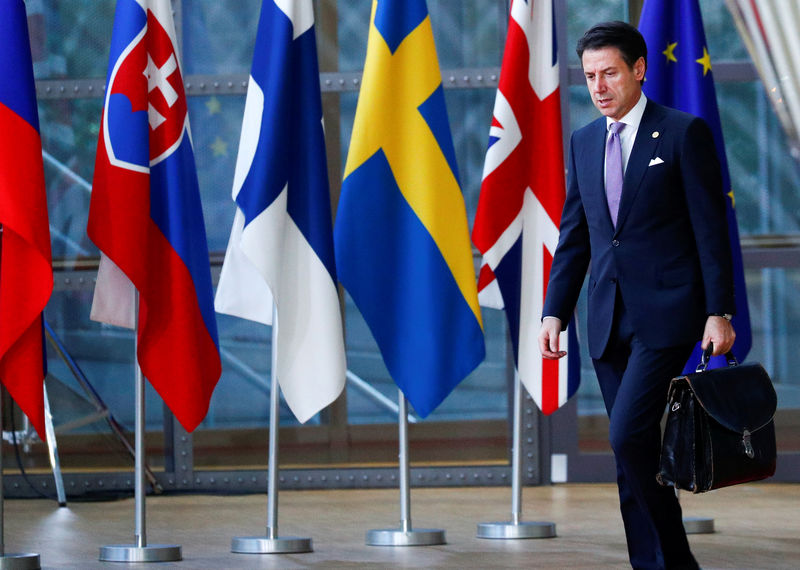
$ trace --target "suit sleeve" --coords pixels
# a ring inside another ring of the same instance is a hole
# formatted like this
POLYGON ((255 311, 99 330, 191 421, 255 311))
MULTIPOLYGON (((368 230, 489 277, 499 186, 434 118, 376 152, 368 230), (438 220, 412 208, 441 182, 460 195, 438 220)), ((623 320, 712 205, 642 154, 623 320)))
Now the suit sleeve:
POLYGON ((568 162, 567 191, 560 224, 560 231, 558 244, 551 267, 542 316, 553 316, 560 319, 564 329, 570 320, 578 299, 590 259, 590 243, 588 226, 578 184, 575 161, 575 143, 573 134, 571 139, 568 162))
POLYGON ((735 313, 735 305, 732 264, 725 200, 720 166, 712 133, 705 122, 698 118, 689 123, 681 149, 681 172, 691 223, 694 233, 701 266, 707 313, 735 313))

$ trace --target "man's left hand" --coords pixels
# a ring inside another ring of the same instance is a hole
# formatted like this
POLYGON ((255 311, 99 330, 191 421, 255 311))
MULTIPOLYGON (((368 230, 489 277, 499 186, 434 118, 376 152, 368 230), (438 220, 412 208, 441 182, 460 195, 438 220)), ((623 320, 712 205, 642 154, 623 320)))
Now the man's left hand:
POLYGON ((701 346, 704 350, 707 347, 709 342, 713 342, 713 356, 727 353, 732 347, 735 340, 736 334, 731 323, 723 317, 717 316, 709 316, 707 319, 701 346))

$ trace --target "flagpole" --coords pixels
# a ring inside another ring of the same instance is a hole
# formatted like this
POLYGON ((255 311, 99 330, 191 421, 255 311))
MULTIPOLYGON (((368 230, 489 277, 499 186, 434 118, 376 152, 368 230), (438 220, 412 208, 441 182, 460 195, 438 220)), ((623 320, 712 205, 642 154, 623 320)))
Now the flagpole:
MULTIPOLYGON (((688 517, 684 516, 682 520, 686 534, 710 534, 715 533, 715 523, 713 518, 707 517, 688 517)), ((675 486, 675 495, 678 500, 680 499, 680 490, 675 486)))
POLYGON ((510 522, 498 522, 478 523, 477 528, 477 537, 488 539, 512 539, 551 538, 556 536, 556 527, 554 522, 522 522, 522 510, 521 505, 522 491, 521 487, 522 469, 522 447, 521 443, 522 433, 523 387, 517 371, 515 370, 514 381, 512 443, 512 505, 510 522))
MULTIPOLYGON (((38 554, 30 553, 6 554, 5 550, 4 533, 4 498, 3 477, 2 446, 3 440, 0 436, 0 568, 5 569, 40 569, 40 558, 38 554)), ((5 388, 0 383, 0 432, 2 432, 3 426, 3 407, 5 388)), ((0 222, 0 261, 2 258, 2 251, 4 226, 0 222)))
POLYGON ((271 349, 271 373, 269 445, 268 466, 268 506, 266 536, 262 537, 251 536, 247 537, 233 537, 230 551, 236 553, 257 554, 301 553, 313 551, 312 538, 291 536, 285 537, 278 537, 278 457, 279 411, 279 387, 277 375, 278 335, 278 318, 276 305, 273 301, 272 314, 271 349))
POLYGON ((145 393, 144 376, 138 361, 138 332, 139 294, 136 290, 134 303, 137 321, 134 336, 135 402, 135 470, 134 474, 135 510, 135 545, 108 545, 100 548, 99 560, 113 562, 159 562, 178 561, 182 559, 181 546, 162 544, 148 545, 146 535, 146 523, 145 500, 146 492, 145 469, 145 444, 144 440, 145 426, 145 393))
POLYGON ((398 414, 399 434, 399 474, 401 525, 399 529, 377 529, 369 530, 366 534, 366 544, 372 546, 424 546, 445 544, 445 531, 438 529, 412 529, 410 510, 410 492, 409 488, 410 476, 410 466, 408 456, 408 409, 407 400, 402 391, 398 389, 398 395, 399 410, 398 414))
MULTIPOLYGON (((4 518, 3 477, 2 470, 3 466, 1 449, 0 451, 0 568, 17 570, 38 569, 41 567, 39 554, 31 553, 15 553, 7 554, 5 551, 4 534, 4 518)), ((0 384, 0 426, 2 426, 2 412, 5 389, 0 384)), ((2 238, 2 225, 0 225, 0 241, 2 238)))

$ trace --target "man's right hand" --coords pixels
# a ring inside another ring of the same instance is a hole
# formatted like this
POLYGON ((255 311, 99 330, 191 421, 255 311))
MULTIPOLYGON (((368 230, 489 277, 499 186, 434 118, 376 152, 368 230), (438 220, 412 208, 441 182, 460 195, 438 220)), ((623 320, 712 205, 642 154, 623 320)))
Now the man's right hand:
POLYGON ((538 338, 540 351, 543 357, 549 359, 559 359, 566 355, 566 351, 559 351, 559 337, 561 330, 561 320, 555 317, 544 317, 538 338))

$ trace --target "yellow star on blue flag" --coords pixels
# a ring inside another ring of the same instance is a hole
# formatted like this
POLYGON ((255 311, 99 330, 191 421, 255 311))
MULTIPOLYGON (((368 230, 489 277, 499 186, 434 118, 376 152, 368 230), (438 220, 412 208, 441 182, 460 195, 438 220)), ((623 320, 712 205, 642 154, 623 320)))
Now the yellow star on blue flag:
POLYGON ((221 101, 215 96, 210 97, 205 103, 205 105, 208 111, 209 115, 213 115, 217 114, 221 112, 221 101))
POLYGON ((227 143, 218 136, 217 136, 213 142, 209 145, 213 153, 214 157, 224 156, 228 156, 227 143))
POLYGON ((704 45, 703 50, 703 56, 694 62, 701 64, 703 68, 703 76, 705 76, 712 68, 709 54, 706 47, 704 45))
POLYGON ((666 58, 667 62, 676 62, 678 61, 674 53, 674 51, 677 45, 677 42, 667 43, 667 48, 661 52, 666 58))

